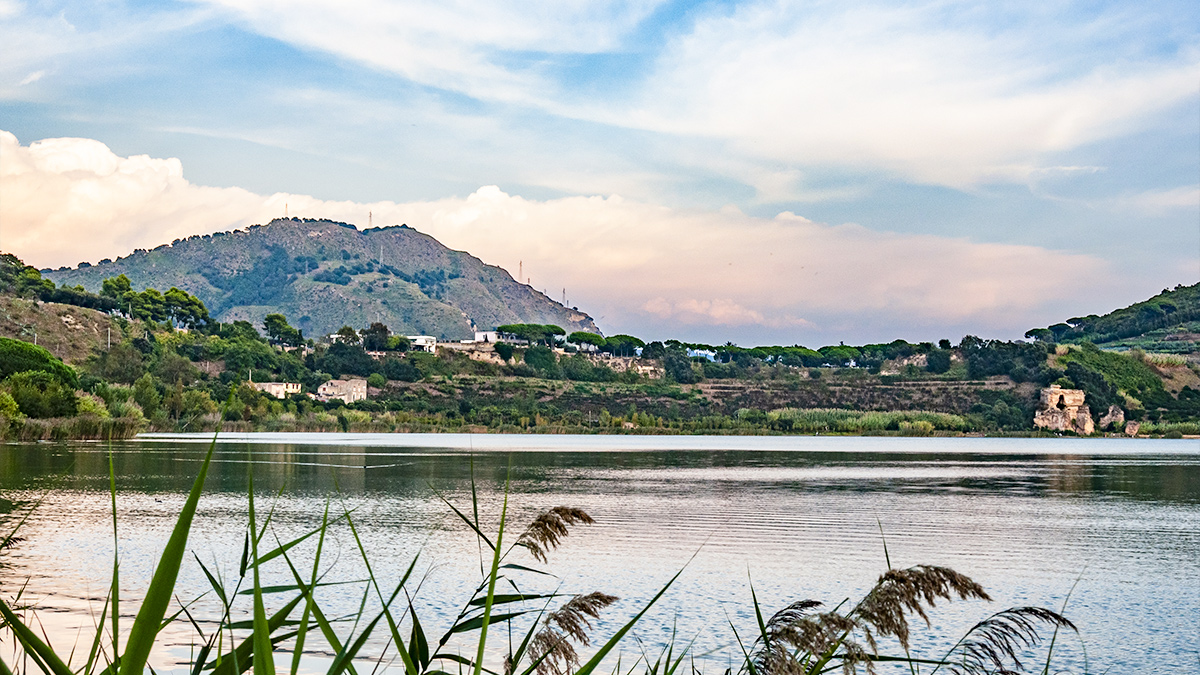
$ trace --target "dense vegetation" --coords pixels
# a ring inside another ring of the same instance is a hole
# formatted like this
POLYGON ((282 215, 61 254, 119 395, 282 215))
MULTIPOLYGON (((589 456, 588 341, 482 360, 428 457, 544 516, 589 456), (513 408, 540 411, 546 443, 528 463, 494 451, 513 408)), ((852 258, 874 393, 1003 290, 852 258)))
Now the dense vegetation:
POLYGON ((1198 328, 1190 324, 1200 321, 1200 283, 1189 286, 1178 285, 1172 290, 1164 289, 1162 293, 1151 298, 1101 316, 1093 315, 1072 318, 1046 328, 1031 329, 1024 336, 1043 342, 1076 343, 1090 342, 1098 345, 1149 346, 1159 351, 1171 351, 1162 339, 1171 333, 1182 334, 1183 339, 1174 341, 1188 343, 1180 346, 1194 352, 1196 339, 1192 334, 1198 328))
MULTIPOLYGON (((1140 352, 1105 352, 1087 342, 1077 348, 1046 342, 1009 342, 966 336, 958 344, 902 341, 863 345, 741 347, 665 341, 646 342, 629 335, 602 336, 548 324, 504 324, 498 329, 504 340, 473 353, 443 348, 436 354, 410 350, 409 340, 378 321, 359 329, 343 325, 328 343, 312 341, 282 313, 268 313, 259 327, 245 321, 217 322, 200 300, 177 289, 133 291, 127 277, 105 278, 95 298, 83 291, 83 308, 108 300, 118 335, 72 368, 25 340, 0 341, 0 410, 6 435, 23 438, 134 433, 141 429, 197 431, 217 426, 217 401, 231 401, 224 424, 237 429, 419 431, 466 429, 504 431, 644 433, 1030 433, 1039 389, 1052 383, 1083 389, 1095 420, 1115 405, 1149 432, 1200 430, 1200 378, 1185 364, 1157 362, 1140 352), (366 378, 371 397, 349 404, 314 400, 307 395, 332 378, 366 378), (300 382, 304 394, 275 399, 246 382, 300 382), (82 419, 110 421, 80 426, 82 419)), ((53 284, 8 255, 0 279, 9 295, 41 296, 53 290, 53 284)))

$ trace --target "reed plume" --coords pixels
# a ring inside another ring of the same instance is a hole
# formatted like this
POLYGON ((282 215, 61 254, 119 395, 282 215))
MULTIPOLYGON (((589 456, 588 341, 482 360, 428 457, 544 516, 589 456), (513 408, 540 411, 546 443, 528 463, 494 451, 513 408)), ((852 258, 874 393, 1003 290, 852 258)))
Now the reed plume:
POLYGON ((559 545, 561 538, 569 535, 569 527, 578 523, 591 524, 595 522, 584 510, 576 508, 559 506, 551 509, 536 518, 517 539, 516 545, 526 548, 537 559, 544 563, 547 562, 547 552, 559 545))
MULTIPOLYGON (((584 595, 577 595, 557 610, 547 615, 543 622, 543 627, 534 637, 530 645, 530 657, 533 662, 538 662, 537 675, 565 675, 579 664, 579 658, 571 640, 586 647, 591 643, 587 631, 592 627, 589 618, 598 619, 600 610, 617 601, 617 597, 598 592, 584 595)), ((506 674, 511 666, 506 661, 506 674)))
POLYGON ((954 659, 948 670, 954 675, 982 675, 994 673, 1001 675, 1007 675, 1023 672, 1023 666, 1017 652, 1040 642, 1039 624, 1047 624, 1056 628, 1067 628, 1078 631, 1075 625, 1059 613, 1039 607, 1020 607, 1009 609, 995 614, 973 626, 950 654, 954 659), (1010 670, 1005 665, 1010 662, 1014 667, 1010 670))
POLYGON ((882 636, 895 636, 905 650, 909 649, 909 628, 906 613, 916 613, 930 626, 930 620, 922 604, 934 607, 938 599, 952 600, 955 595, 960 599, 992 600, 981 586, 970 578, 944 567, 922 565, 902 570, 890 570, 881 576, 874 587, 850 615, 863 631, 871 650, 876 651, 875 633, 882 636))

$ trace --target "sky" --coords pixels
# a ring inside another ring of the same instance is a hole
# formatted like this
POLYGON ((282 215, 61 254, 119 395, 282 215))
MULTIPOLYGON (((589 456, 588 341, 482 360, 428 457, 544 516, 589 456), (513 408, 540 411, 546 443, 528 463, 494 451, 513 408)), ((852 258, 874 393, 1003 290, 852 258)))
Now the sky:
POLYGON ((981 2, 675 2, 651 0, 572 0, 505 2, 357 0, 46 1, 0 0, 0 248, 40 268, 92 263, 195 234, 238 228, 288 215, 380 226, 404 223, 527 279, 535 288, 590 313, 605 332, 713 343, 819 345, 982 336, 1017 339, 1029 328, 1117 308, 1200 278, 1200 6, 1193 1, 981 2))

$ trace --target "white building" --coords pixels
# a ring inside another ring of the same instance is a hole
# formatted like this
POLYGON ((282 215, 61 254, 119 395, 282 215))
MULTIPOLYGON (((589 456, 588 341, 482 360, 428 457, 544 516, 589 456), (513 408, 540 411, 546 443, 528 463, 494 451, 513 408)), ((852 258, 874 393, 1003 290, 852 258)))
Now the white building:
POLYGON ((249 384, 257 390, 265 393, 279 399, 283 399, 292 394, 299 394, 301 391, 301 383, 275 382, 250 382, 249 384))
POLYGON ((415 336, 406 336, 410 342, 412 350, 424 351, 430 353, 435 353, 437 344, 437 340, 434 336, 420 335, 415 336))
POLYGON ((315 398, 322 401, 327 401, 339 399, 348 404, 367 398, 367 382, 363 379, 356 379, 342 380, 334 379, 320 385, 315 398))
POLYGON ((495 343, 499 341, 499 335, 497 331, 475 331, 473 341, 477 343, 495 343))

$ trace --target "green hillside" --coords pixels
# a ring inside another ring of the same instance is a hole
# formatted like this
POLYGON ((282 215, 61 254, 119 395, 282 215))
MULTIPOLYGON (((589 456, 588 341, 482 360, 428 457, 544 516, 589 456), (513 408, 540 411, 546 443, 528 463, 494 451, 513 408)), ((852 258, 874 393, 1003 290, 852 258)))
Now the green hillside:
POLYGON ((219 321, 247 320, 257 327, 268 313, 282 312, 308 336, 330 333, 344 325, 363 326, 379 320, 400 334, 427 334, 450 340, 472 337, 474 329, 489 330, 503 324, 524 323, 554 324, 571 331, 599 332, 589 315, 563 306, 528 286, 517 282, 503 269, 488 265, 465 252, 450 250, 432 237, 405 226, 359 230, 345 223, 291 218, 231 232, 191 237, 99 264, 44 272, 52 280, 97 291, 103 279, 125 273, 135 288, 176 286, 200 298, 219 321))
POLYGON ((1076 343, 1090 342, 1105 348, 1140 348, 1146 351, 1184 354, 1200 352, 1200 283, 1189 286, 1177 286, 1172 290, 1167 290, 1149 299, 1106 314, 1072 318, 1063 323, 1028 331, 1025 336, 1045 342, 1076 343))

